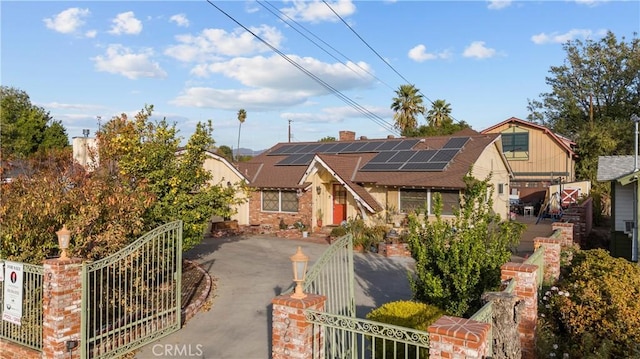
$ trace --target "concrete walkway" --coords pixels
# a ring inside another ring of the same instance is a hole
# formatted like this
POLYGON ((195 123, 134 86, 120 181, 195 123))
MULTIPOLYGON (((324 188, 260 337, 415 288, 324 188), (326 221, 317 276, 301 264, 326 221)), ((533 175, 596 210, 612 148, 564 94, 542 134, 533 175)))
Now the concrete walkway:
MULTIPOLYGON (((158 358, 261 359, 270 358, 271 334, 271 300, 292 284, 292 267, 289 257, 294 254, 299 245, 310 258, 310 266, 328 248, 328 244, 263 236, 226 238, 208 238, 201 245, 186 253, 185 257, 200 263, 213 277, 217 286, 211 310, 199 313, 179 331, 146 346, 136 353, 136 359, 158 358)), ((411 258, 385 258, 375 254, 365 254, 355 253, 354 260, 356 275, 356 303, 358 316, 362 317, 372 309, 390 301, 412 298, 406 274, 414 264, 411 258)))

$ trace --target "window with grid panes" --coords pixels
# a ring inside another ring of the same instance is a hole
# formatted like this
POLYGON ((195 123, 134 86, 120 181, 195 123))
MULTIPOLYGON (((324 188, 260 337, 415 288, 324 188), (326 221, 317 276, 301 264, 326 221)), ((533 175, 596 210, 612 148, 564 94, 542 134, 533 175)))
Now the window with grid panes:
POLYGON ((283 212, 298 212, 298 199, 296 191, 265 190, 262 193, 262 211, 283 212))
POLYGON ((427 203, 428 194, 427 190, 405 189, 401 189, 400 194, 400 213, 411 213, 417 210, 424 210, 425 207, 426 209, 427 203))
POLYGON ((434 210, 434 193, 440 193, 442 200, 442 215, 453 215, 455 209, 459 209, 460 203, 460 198, 459 191, 455 190, 431 190, 431 214, 435 213, 434 210))

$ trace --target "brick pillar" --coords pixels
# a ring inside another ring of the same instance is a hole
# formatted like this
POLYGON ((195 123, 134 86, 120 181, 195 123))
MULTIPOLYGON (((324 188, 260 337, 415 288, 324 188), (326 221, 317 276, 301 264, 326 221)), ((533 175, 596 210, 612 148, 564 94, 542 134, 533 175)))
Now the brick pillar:
POLYGON ((43 346, 42 359, 64 359, 69 358, 69 352, 66 347, 67 341, 76 341, 76 346, 72 353, 72 357, 79 357, 79 347, 81 316, 82 273, 81 259, 53 259, 45 260, 44 264, 43 289, 43 346))
POLYGON ((354 141, 355 139, 356 133, 352 131, 339 131, 339 141, 354 141))
POLYGON ((447 316, 442 316, 428 328, 429 336, 429 359, 452 358, 486 358, 488 349, 488 335, 490 328, 490 324, 462 318, 447 316))
POLYGON ((324 358, 324 336, 322 331, 317 331, 314 334, 313 324, 307 322, 304 315, 304 310, 309 309, 320 311, 324 311, 326 297, 307 293, 307 297, 300 299, 291 298, 291 295, 282 295, 277 297, 272 300, 273 307, 272 314, 272 359, 315 359, 324 358), (317 352, 313 354, 314 341, 317 352))
POLYGON ((560 271, 561 239, 541 237, 536 237, 534 240, 534 249, 537 250, 540 246, 544 246, 544 280, 553 283, 559 279, 560 271))
POLYGON ((518 329, 520 336, 522 355, 522 359, 535 358, 535 338, 537 314, 538 295, 537 286, 537 265, 510 262, 505 264, 501 268, 501 278, 503 281, 511 279, 516 281, 514 294, 523 299, 525 303, 518 329))
POLYGON ((560 244, 566 246, 574 244, 574 224, 566 222, 553 222, 552 225, 552 231, 558 230, 562 231, 561 232, 562 243, 560 244))

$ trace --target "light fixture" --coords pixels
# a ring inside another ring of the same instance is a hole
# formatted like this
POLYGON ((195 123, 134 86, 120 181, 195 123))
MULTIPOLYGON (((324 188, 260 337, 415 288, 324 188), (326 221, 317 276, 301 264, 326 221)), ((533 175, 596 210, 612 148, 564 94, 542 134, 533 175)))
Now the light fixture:
POLYGON ((58 238, 58 244, 61 251, 60 258, 61 259, 67 259, 67 250, 69 246, 70 238, 70 232, 66 227, 66 225, 63 225, 62 229, 56 232, 56 234, 58 238))
POLYGON ((292 256, 290 258, 293 264, 294 280, 296 284, 294 291, 290 298, 299 299, 304 299, 307 295, 303 291, 302 283, 304 283, 306 275, 306 271, 309 258, 302 251, 300 246, 298 246, 297 252, 292 256))
POLYGON ((316 192, 319 196, 321 193, 321 186, 319 185, 317 186, 316 187, 316 192))

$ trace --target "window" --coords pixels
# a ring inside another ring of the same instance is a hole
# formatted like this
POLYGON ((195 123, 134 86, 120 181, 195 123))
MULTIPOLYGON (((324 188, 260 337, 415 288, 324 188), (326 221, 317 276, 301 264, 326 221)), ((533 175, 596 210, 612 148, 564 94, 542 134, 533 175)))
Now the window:
POLYGON ((502 183, 499 183, 498 186, 498 194, 504 194, 504 186, 506 186, 502 183))
POLYGON ((435 206, 434 196, 437 192, 441 195, 442 203, 442 215, 454 215, 454 210, 459 209, 460 204, 460 200, 459 191, 455 190, 432 190, 431 195, 431 204, 430 213, 434 215, 434 204, 435 206))
POLYGON ((501 133, 503 152, 507 159, 522 160, 527 160, 529 157, 529 132, 524 129, 516 127, 512 127, 501 133))
POLYGON ((283 212, 298 212, 298 197, 296 191, 267 190, 263 190, 262 193, 262 211, 283 212))
POLYGON ((424 210, 427 206, 428 192, 425 190, 402 189, 400 192, 400 213, 411 213, 417 210, 424 210))

